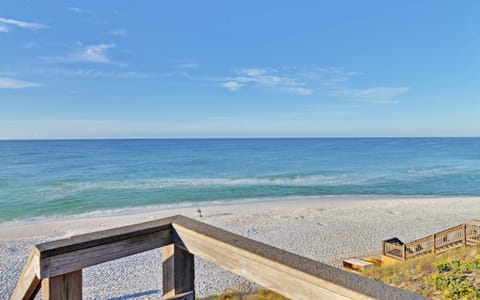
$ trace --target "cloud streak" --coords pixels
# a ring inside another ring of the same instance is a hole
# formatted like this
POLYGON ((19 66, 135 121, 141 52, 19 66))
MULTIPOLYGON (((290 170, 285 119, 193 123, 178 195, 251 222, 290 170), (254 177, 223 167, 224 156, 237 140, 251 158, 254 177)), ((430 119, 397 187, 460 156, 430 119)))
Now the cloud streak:
POLYGON ((39 87, 44 86, 44 84, 31 82, 18 80, 16 79, 10 78, 0 77, 0 89, 19 89, 35 87, 39 87))
POLYGON ((0 69, 0 77, 32 76, 37 77, 71 77, 94 78, 108 78, 131 79, 142 79, 153 78, 172 77, 176 75, 173 73, 163 73, 157 74, 141 72, 133 70, 121 71, 117 69, 106 70, 95 68, 17 68, 13 69, 0 69))
POLYGON ((0 32, 9 32, 13 30, 15 28, 19 28, 33 30, 38 30, 47 29, 50 27, 48 26, 43 24, 23 21, 12 19, 0 17, 0 32))
POLYGON ((52 69, 50 70, 44 70, 38 73, 38 75, 43 76, 66 77, 66 76, 71 77, 99 78, 120 78, 137 79, 152 78, 156 75, 134 71, 128 71, 120 72, 112 70, 113 71, 109 71, 94 69, 52 69))
POLYGON ((305 87, 305 83, 287 74, 283 74, 275 70, 271 69, 249 68, 251 69, 244 69, 237 72, 237 76, 224 78, 220 80, 220 86, 228 89, 231 91, 236 91, 244 87, 251 87, 272 89, 281 92, 299 95, 312 95, 315 90, 305 87))
POLYGON ((116 47, 115 44, 100 44, 94 45, 87 46, 81 51, 75 54, 74 54, 72 58, 79 61, 99 63, 112 63, 112 61, 107 55, 106 50, 111 49, 116 47))
POLYGON ((115 62, 109 57, 107 52, 111 49, 116 48, 116 44, 97 44, 93 45, 81 46, 80 48, 65 56, 59 57, 43 57, 43 59, 51 62, 70 63, 82 63, 80 62, 89 63, 97 63, 106 64, 121 65, 121 63, 115 62))
POLYGON ((270 68, 255 68, 243 69, 235 73, 235 76, 225 77, 215 80, 219 82, 218 86, 234 92, 244 89, 251 88, 258 88, 269 89, 277 92, 305 96, 315 95, 318 96, 329 96, 342 100, 375 104, 391 104, 399 102, 398 97, 409 92, 412 88, 403 86, 379 86, 360 88, 351 88, 351 82, 357 77, 366 75, 360 72, 349 71, 339 67, 318 68, 301 69, 295 68, 285 68, 278 70, 270 68))
POLYGON ((80 14, 86 14, 91 13, 91 11, 86 9, 84 9, 77 7, 67 7, 66 9, 72 12, 80 14))
POLYGON ((395 98, 401 95, 408 93, 411 89, 408 87, 373 87, 375 88, 357 89, 341 89, 332 91, 331 95, 345 97, 355 101, 377 104, 387 104, 396 103, 400 102, 395 98))

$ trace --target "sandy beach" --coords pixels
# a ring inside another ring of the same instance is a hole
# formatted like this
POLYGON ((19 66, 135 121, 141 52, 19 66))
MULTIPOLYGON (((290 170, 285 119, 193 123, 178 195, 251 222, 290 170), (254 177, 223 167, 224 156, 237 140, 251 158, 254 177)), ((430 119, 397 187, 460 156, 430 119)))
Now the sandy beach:
MULTIPOLYGON (((8 223, 0 224, 0 286, 0 299, 8 298, 14 287, 32 246, 38 243, 84 233, 156 219, 177 214, 181 214, 277 247, 335 266, 341 259, 356 256, 380 254, 382 240, 395 236, 405 241, 410 241, 436 231, 474 219, 480 219, 480 197, 369 197, 343 196, 339 197, 313 197, 287 198, 258 202, 201 205, 202 217, 197 213, 197 206, 167 209, 150 207, 121 211, 102 216, 65 217, 49 220, 8 223)), ((153 299, 161 296, 161 259, 159 249, 84 269, 84 299, 153 299)), ((215 294, 232 287, 252 288, 254 285, 209 263, 196 259, 196 290, 199 295, 215 294)))

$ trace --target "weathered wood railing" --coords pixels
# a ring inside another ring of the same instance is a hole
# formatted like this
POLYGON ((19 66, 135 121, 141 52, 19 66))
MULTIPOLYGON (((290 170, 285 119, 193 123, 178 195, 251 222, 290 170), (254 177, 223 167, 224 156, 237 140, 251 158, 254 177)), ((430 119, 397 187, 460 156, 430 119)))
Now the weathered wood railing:
POLYGON ((405 249, 405 245, 397 238, 393 238, 388 240, 383 241, 382 246, 382 255, 387 256, 395 259, 404 257, 405 249))
POLYGON ((464 246, 468 244, 480 243, 480 221, 474 221, 463 224, 441 231, 406 244, 395 238, 383 241, 382 250, 382 255, 399 260, 405 260, 426 254, 443 252, 455 247, 464 246))
POLYGON ((42 299, 82 299, 82 269, 91 266, 130 255, 162 247, 163 295, 164 299, 195 299, 194 273, 194 256, 198 256, 281 294, 294 299, 424 299, 420 296, 392 287, 285 251, 182 216, 175 216, 169 218, 118 228, 75 236, 70 238, 41 244, 34 247, 10 299, 33 299, 41 287, 42 299))

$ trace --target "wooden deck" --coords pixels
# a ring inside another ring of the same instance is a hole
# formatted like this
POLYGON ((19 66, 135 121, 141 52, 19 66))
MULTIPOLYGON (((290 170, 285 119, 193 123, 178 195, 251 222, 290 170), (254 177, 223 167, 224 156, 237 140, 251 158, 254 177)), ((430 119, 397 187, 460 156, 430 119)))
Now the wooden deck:
POLYGON ((195 280, 194 257, 198 256, 292 299, 425 299, 418 295, 374 281, 268 245, 241 236, 182 216, 175 216, 170 218, 76 236, 66 239, 41 244, 34 247, 10 299, 33 299, 41 288, 43 299, 82 299, 82 269, 98 264, 123 257, 158 248, 162 249, 162 266, 158 267, 163 273, 163 299, 195 299, 195 280))
POLYGON ((430 235, 405 244, 397 238, 394 238, 383 241, 382 246, 382 256, 399 261, 404 261, 413 258, 428 254, 445 252, 453 248, 464 246, 471 244, 476 244, 480 243, 480 221, 471 221, 430 235))

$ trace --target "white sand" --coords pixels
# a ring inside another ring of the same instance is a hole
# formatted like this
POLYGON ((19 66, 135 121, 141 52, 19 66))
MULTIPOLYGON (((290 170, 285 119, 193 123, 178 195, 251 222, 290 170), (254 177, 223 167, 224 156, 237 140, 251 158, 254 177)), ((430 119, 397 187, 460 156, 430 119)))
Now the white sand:
MULTIPOLYGON (((73 218, 38 222, 0 224, 0 299, 8 298, 15 285, 32 245, 53 239, 64 238, 72 235, 140 222, 177 214, 181 214, 316 260, 332 264, 343 258, 381 253, 381 240, 395 236, 407 242, 439 230, 474 219, 480 219, 480 197, 434 198, 381 198, 352 197, 325 197, 291 198, 266 202, 238 204, 201 206, 203 217, 199 217, 195 207, 172 209, 158 209, 149 208, 147 212, 139 213, 138 209, 110 216, 73 218)), ((161 294, 161 261, 159 249, 85 269, 84 274, 84 299, 158 299, 161 294)), ((230 287, 254 285, 197 258, 196 263, 196 288, 198 294, 205 295, 220 292, 230 287)))

